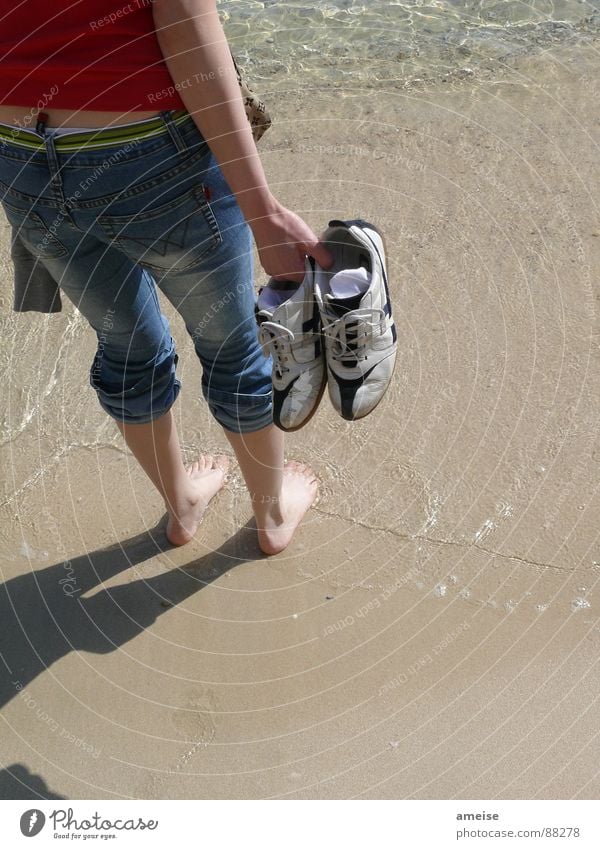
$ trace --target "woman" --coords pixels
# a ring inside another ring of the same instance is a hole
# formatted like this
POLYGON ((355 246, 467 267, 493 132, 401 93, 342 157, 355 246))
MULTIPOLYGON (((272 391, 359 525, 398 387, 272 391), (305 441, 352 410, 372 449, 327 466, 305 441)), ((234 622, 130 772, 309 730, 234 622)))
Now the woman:
POLYGON ((128 445, 164 499, 168 515, 167 537, 175 546, 188 542, 195 534, 209 499, 222 487, 227 459, 203 455, 186 470, 171 409, 180 388, 175 373, 177 359, 166 318, 160 313, 155 283, 182 315, 203 368, 202 392, 235 452, 252 500, 261 550, 271 555, 284 549, 316 495, 317 483, 312 470, 299 463, 283 464, 283 433, 272 425, 270 365, 258 346, 254 321, 251 235, 255 240, 263 269, 272 277, 302 281, 306 253, 328 268, 332 258, 308 226, 274 197, 268 187, 244 109, 230 53, 213 0, 81 0, 48 4, 46 0, 29 0, 17 5, 1 0, 2 20, 0 27, 0 187, 3 207, 14 229, 96 331, 100 344, 89 376, 103 408, 115 419, 128 445))

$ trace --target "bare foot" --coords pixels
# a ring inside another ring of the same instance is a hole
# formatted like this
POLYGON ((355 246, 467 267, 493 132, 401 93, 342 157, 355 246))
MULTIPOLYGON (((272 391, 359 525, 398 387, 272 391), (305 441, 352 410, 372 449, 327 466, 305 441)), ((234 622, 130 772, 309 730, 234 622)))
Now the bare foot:
POLYGON ((166 531, 167 538, 171 544, 178 546, 188 543, 195 535, 206 508, 212 497, 222 488, 229 463, 228 458, 222 454, 216 457, 209 455, 200 455, 197 461, 191 464, 186 470, 189 481, 188 489, 182 496, 182 505, 167 507, 169 518, 166 531))
POLYGON ((283 483, 280 503, 267 510, 264 516, 257 516, 259 546, 265 554, 274 555, 284 550, 289 544, 298 525, 316 498, 318 487, 318 482, 311 468, 303 464, 293 461, 285 463, 283 471, 283 483))

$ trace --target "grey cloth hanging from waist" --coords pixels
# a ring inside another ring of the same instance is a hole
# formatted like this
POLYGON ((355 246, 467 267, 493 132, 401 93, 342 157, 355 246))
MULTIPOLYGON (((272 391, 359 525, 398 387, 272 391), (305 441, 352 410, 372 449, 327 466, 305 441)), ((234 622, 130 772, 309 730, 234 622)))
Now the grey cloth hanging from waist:
POLYGON ((62 303, 58 284, 43 263, 42 259, 33 255, 21 238, 13 225, 11 237, 11 257, 14 267, 14 292, 13 309, 18 312, 33 311, 44 313, 53 313, 62 311, 62 303))

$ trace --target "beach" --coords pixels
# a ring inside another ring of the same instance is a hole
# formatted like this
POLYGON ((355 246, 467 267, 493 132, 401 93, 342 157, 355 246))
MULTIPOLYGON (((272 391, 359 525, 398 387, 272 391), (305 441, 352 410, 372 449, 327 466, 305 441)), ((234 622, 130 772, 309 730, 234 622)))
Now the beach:
MULTIPOLYGON (((67 300, 59 315, 13 314, 8 224, 1 223, 0 370, 5 402, 0 429, 0 512, 2 697, 0 798, 137 799, 305 798, 436 799, 598 799, 599 514, 600 416, 598 149, 599 43, 590 36, 586 42, 557 44, 473 70, 466 66, 377 85, 259 78, 274 124, 258 145, 274 193, 320 233, 332 218, 365 218, 383 230, 399 347, 393 383, 379 407, 360 423, 341 420, 326 397, 309 425, 287 439, 287 457, 311 463, 320 481, 320 496, 287 552, 269 559, 259 552, 239 471, 235 464, 224 489, 211 503, 196 540, 176 550, 165 544, 163 507, 88 385, 96 339, 67 300)), ((182 392, 174 408, 188 463, 201 451, 231 453, 201 398, 199 365, 180 319, 164 302, 178 350, 182 392)), ((256 286, 266 282, 257 263, 256 286)))

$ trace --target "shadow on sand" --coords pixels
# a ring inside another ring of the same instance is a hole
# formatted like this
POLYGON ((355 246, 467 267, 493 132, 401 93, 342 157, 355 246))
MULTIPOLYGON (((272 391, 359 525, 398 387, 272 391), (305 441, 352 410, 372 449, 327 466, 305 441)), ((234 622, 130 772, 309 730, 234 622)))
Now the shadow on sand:
POLYGON ((37 676, 72 650, 104 654, 119 648, 147 628, 166 610, 191 596, 237 565, 264 557, 257 545, 255 525, 250 521, 219 548, 185 565, 155 576, 128 581, 118 586, 104 589, 87 598, 86 593, 132 567, 173 548, 166 540, 161 525, 118 544, 18 576, 0 585, 0 663, 4 667, 0 676, 0 708, 19 693, 37 676))
MULTIPOLYGON (((165 538, 163 520, 157 527, 118 544, 18 576, 0 584, 0 708, 16 696, 29 700, 27 685, 55 662, 74 650, 103 654, 116 650, 147 628, 164 612, 199 591, 235 566, 264 557, 257 545, 255 524, 250 521, 219 548, 185 565, 151 577, 128 581, 118 586, 104 589, 86 599, 85 594, 127 570, 173 548, 165 538)), ((42 778, 31 773, 20 763, 0 771, 0 799, 63 798, 50 793, 42 778)))
POLYGON ((0 799, 7 800, 35 799, 39 800, 62 799, 66 798, 50 791, 42 777, 31 772, 22 764, 17 763, 0 770, 0 799))

